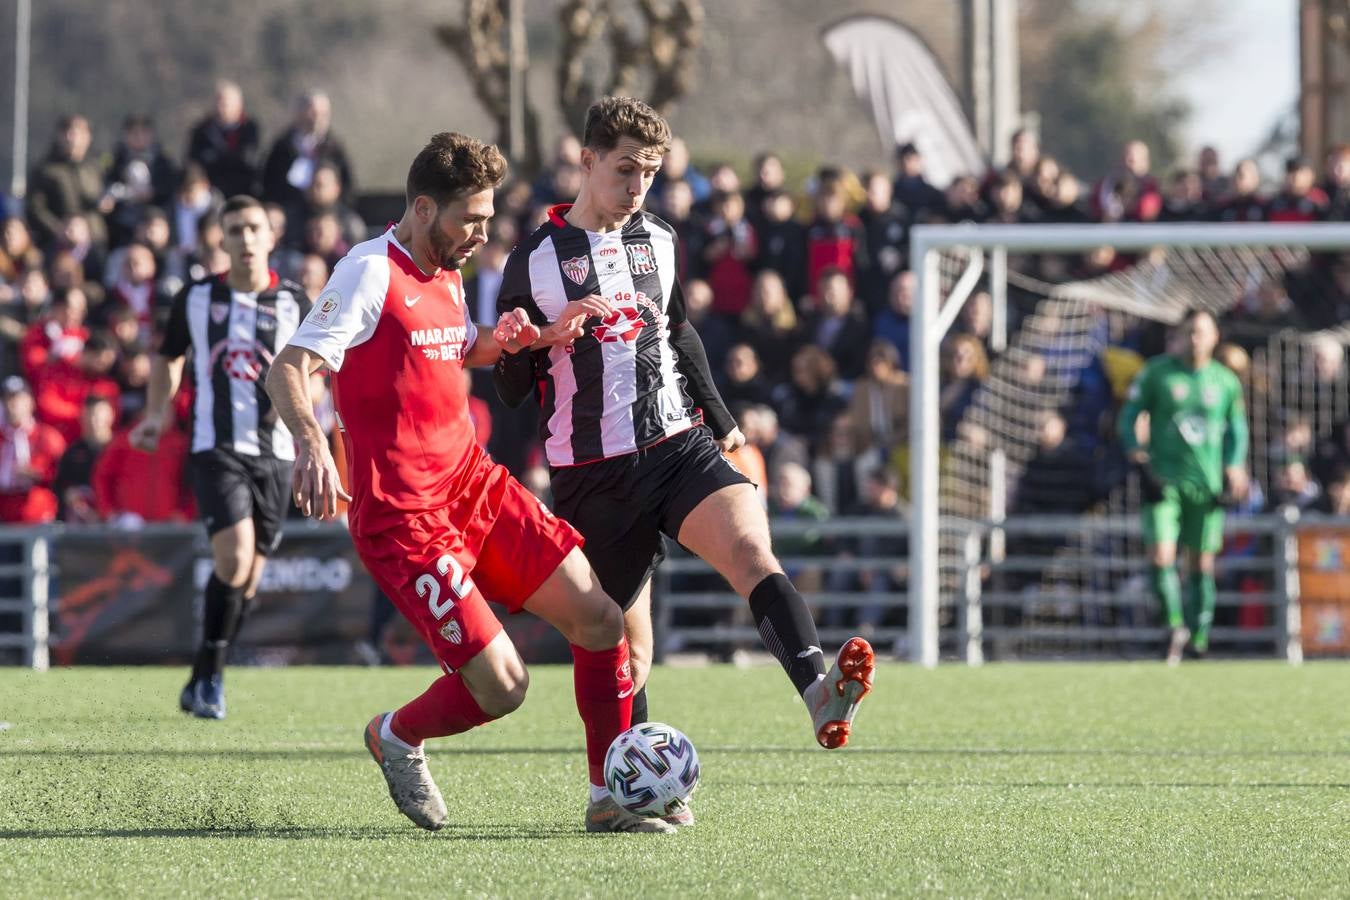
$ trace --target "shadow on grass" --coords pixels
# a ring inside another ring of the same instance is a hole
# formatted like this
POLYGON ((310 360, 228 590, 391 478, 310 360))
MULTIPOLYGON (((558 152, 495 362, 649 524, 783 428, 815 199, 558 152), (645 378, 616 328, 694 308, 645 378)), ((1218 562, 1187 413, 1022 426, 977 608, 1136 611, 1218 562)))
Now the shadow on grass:
MULTIPOLYGON (((1334 750, 1216 750, 1148 748, 1013 748, 945 747, 863 747, 848 747, 839 755, 888 756, 1090 757, 1263 758, 1350 758, 1350 752, 1334 750)), ((141 749, 96 749, 67 745, 47 748, 0 749, 0 757, 38 757, 62 754, 76 754, 83 757, 108 757, 221 758, 267 760, 364 758, 367 754, 360 746, 345 748, 305 748, 260 750, 229 747, 141 749)), ((524 747, 459 747, 448 744, 435 749, 438 756, 540 756, 577 754, 584 752, 582 746, 524 747)), ((826 752, 813 746, 751 745, 732 746, 707 745, 699 748, 700 754, 765 754, 818 755, 826 752)))
POLYGON ((575 827, 540 825, 493 824, 463 825, 451 824, 434 834, 409 826, 371 826, 362 828, 319 826, 161 827, 149 826, 142 828, 68 828, 0 829, 0 840, 84 839, 93 838, 123 839, 178 838, 289 840, 335 839, 359 841, 411 839, 498 842, 567 838, 585 839, 585 832, 575 827))
POLYGON ((737 782, 737 787, 760 788, 792 788, 809 784, 827 788, 856 788, 872 790, 878 788, 1043 788, 1063 790, 1106 788, 1114 789, 1146 788, 1274 790, 1350 790, 1350 783, 1230 782, 1169 781, 1105 782, 1094 781, 1082 782, 942 781, 827 781, 810 780, 792 781, 774 781, 737 782))

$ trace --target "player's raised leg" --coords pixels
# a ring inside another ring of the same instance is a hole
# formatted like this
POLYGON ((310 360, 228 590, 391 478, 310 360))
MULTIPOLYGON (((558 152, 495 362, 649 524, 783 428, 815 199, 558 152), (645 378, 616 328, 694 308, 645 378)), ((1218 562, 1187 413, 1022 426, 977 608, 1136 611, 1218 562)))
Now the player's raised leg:
POLYGON ((871 647, 861 636, 850 639, 841 649, 827 675, 816 626, 805 603, 772 552, 767 518, 752 485, 736 484, 721 488, 706 497, 686 516, 679 529, 679 542, 700 556, 728 580, 735 591, 748 600, 765 646, 776 656, 808 707, 818 743, 831 750, 846 745, 858 705, 871 689, 875 662, 871 647))
POLYGON ((586 830, 594 832, 671 832, 673 827, 660 819, 639 817, 623 809, 611 796, 604 783, 604 757, 613 740, 630 726, 634 688, 627 641, 623 632, 623 616, 618 606, 605 594, 580 549, 574 548, 525 604, 526 609, 558 628, 571 644, 574 663, 574 687, 578 709, 585 725, 591 799, 586 814, 586 830))

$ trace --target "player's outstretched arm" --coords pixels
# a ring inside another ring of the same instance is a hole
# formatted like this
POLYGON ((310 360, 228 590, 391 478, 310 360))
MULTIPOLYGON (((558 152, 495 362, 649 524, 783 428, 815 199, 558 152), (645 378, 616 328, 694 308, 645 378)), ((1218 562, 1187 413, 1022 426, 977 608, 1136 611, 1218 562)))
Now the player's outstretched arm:
POLYGON ((271 366, 265 385, 274 407, 297 441, 297 458, 293 469, 292 490, 297 507, 306 515, 322 520, 337 518, 338 499, 350 501, 351 497, 343 488, 325 435, 313 412, 309 383, 309 376, 325 362, 314 352, 289 344, 277 356, 271 366))

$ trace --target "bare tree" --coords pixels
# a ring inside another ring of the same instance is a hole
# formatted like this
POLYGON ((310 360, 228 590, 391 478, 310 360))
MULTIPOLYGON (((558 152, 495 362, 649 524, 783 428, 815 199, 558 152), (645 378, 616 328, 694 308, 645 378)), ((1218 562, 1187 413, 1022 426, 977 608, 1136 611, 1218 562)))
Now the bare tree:
MULTIPOLYGON (((562 43, 558 65, 558 107, 567 126, 580 129, 588 106, 600 95, 644 96, 653 107, 665 114, 692 89, 695 72, 695 56, 701 43, 704 14, 701 0, 636 0, 637 16, 627 15, 620 0, 565 0, 560 9, 562 43)), ((436 36, 460 60, 473 84, 476 96, 496 121, 500 136, 506 136, 509 125, 509 53, 507 41, 506 0, 466 0, 463 24, 439 25, 436 36)), ((528 173, 536 171, 542 160, 536 111, 527 103, 525 113, 526 158, 515 162, 528 173)))
MULTIPOLYGON (((436 35, 443 45, 459 59, 467 74, 479 101, 493 118, 497 128, 497 141, 504 142, 510 127, 510 89, 511 64, 507 24, 507 0, 466 0, 464 24, 442 24, 436 28, 436 35)), ((542 161, 537 113, 527 102, 523 111, 524 131, 523 140, 524 158, 512 161, 528 174, 537 171, 542 161)))

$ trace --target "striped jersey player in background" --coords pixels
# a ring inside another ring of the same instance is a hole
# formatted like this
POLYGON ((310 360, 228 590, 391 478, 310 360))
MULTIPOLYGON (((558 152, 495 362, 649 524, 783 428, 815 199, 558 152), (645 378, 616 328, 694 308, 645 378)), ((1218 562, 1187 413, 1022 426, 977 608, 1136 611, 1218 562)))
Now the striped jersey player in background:
POLYGON ((663 533, 705 559, 748 601, 766 646, 780 661, 811 713, 816 739, 828 749, 845 745, 856 706, 870 688, 874 663, 871 647, 860 637, 845 643, 828 678, 816 628, 806 605, 771 550, 769 526, 753 485, 722 456, 745 441, 715 388, 702 342, 688 320, 676 271, 676 236, 671 226, 641 208, 671 140, 669 125, 650 107, 637 99, 608 97, 590 107, 584 129, 581 190, 574 204, 553 206, 547 222, 514 250, 506 265, 498 301, 499 312, 522 307, 540 327, 556 321, 579 298, 600 297, 613 308, 606 316, 586 319, 585 334, 570 345, 502 355, 493 373, 498 390, 507 404, 518 405, 537 390, 541 433, 551 470, 556 513, 575 525, 586 539, 584 550, 607 593, 623 605, 638 689, 633 722, 647 720, 645 682, 652 656, 650 577, 663 556, 663 533))
POLYGON ((188 684, 180 694, 180 708, 202 718, 224 719, 223 670, 228 649, 237 637, 259 585, 267 558, 279 545, 288 502, 287 489, 295 453, 293 437, 279 418, 264 387, 270 365, 309 310, 309 302, 301 286, 278 278, 267 265, 276 238, 262 202, 242 194, 229 199, 222 208, 223 246, 230 259, 229 272, 190 284, 175 298, 149 385, 146 412, 129 437, 134 446, 153 452, 171 417, 170 403, 190 362, 193 393, 190 469, 195 498, 212 543, 213 570, 205 588, 203 632, 188 684))

